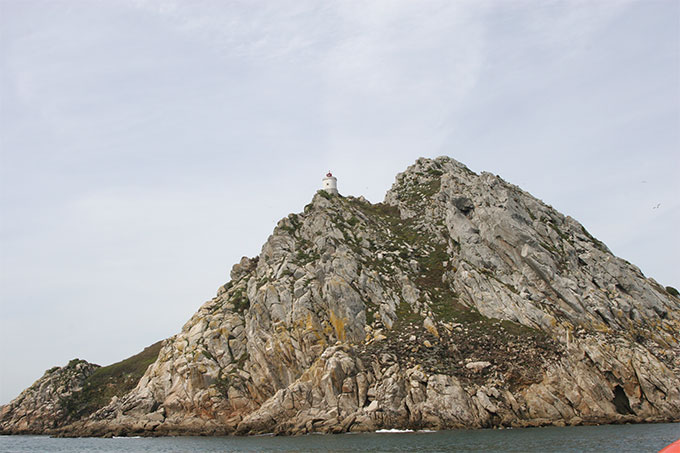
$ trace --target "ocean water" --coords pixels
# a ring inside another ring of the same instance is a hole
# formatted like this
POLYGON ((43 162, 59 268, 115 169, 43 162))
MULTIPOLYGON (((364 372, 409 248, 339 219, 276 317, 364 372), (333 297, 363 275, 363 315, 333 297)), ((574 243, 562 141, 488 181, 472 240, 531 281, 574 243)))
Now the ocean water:
POLYGON ((493 430, 463 430, 432 432, 375 433, 281 437, 176 437, 154 438, 118 438, 108 439, 90 438, 62 439, 43 436, 0 436, 0 453, 40 452, 45 453, 124 453, 128 452, 173 453, 283 452, 519 452, 599 452, 656 452, 665 446, 680 438, 680 423, 670 424, 611 425, 598 426, 558 427, 493 430))

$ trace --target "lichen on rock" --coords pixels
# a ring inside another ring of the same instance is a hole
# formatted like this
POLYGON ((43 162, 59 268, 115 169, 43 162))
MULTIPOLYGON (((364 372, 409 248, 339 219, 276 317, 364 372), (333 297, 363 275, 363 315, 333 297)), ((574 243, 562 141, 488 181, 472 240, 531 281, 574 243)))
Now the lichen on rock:
POLYGON ((451 158, 420 159, 399 176, 382 203, 372 204, 364 199, 318 192, 303 212, 282 218, 256 258, 244 258, 232 269, 230 281, 188 321, 179 333, 166 341, 157 358, 131 392, 62 431, 63 435, 142 434, 238 434, 367 431, 383 428, 451 428, 680 420, 680 301, 630 263, 618 258, 575 221, 495 175, 474 173, 451 158))
POLYGON ((73 402, 73 396, 79 392, 86 380, 99 366, 79 359, 73 359, 65 367, 54 367, 46 371, 43 376, 7 405, 0 407, 0 434, 33 434, 44 433, 78 419, 73 402))

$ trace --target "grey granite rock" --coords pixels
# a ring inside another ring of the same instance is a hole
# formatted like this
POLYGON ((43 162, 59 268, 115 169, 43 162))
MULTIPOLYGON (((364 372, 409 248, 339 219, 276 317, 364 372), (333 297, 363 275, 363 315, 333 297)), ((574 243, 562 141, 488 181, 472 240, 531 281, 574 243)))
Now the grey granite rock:
POLYGON ((574 220, 498 177, 487 173, 476 174, 451 158, 444 158, 420 159, 399 176, 382 203, 372 205, 364 199, 318 193, 302 213, 282 218, 256 259, 245 258, 231 270, 232 280, 198 310, 177 335, 167 340, 158 358, 132 392, 63 431, 64 435, 219 433, 285 433, 367 431, 382 428, 449 428, 680 420, 680 301, 633 265, 618 258, 574 220))
POLYGON ((76 420, 72 411, 71 399, 82 387, 85 381, 99 366, 75 358, 63 367, 55 367, 47 370, 45 374, 10 403, 0 407, 0 434, 38 434, 50 432, 54 429, 76 420))

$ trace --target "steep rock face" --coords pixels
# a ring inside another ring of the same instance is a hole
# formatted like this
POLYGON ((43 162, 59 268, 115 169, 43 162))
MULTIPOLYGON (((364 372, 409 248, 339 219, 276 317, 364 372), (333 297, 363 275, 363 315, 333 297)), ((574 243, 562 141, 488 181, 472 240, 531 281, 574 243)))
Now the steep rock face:
POLYGON ((0 434, 39 434, 48 432, 52 429, 62 426, 76 419, 69 402, 74 393, 80 391, 85 381, 99 366, 75 358, 63 367, 55 367, 45 372, 43 376, 10 403, 0 408, 0 434))
POLYGON ((423 161, 397 178, 397 185, 387 194, 386 203, 398 205, 403 217, 418 217, 419 229, 428 229, 442 221, 445 227, 444 236, 456 242, 457 253, 451 254, 457 269, 449 271, 446 276, 466 304, 474 306, 486 316, 512 320, 550 331, 556 322, 564 323, 566 327, 580 325, 596 330, 614 329, 657 339, 662 344, 675 342, 672 336, 678 332, 678 312, 669 320, 669 310, 673 305, 666 290, 652 280, 647 280, 635 266, 612 255, 605 245, 595 239, 574 219, 564 216, 523 191, 488 173, 475 175, 460 164, 451 162, 438 167, 436 162, 423 161), (433 203, 413 203, 423 185, 438 189, 433 203), (458 171, 441 172, 452 166, 458 171))
POLYGON ((333 432, 396 427, 447 428, 663 420, 680 420, 680 301, 629 263, 616 257, 579 224, 498 177, 483 172, 480 176, 450 158, 421 159, 399 176, 382 204, 319 192, 303 212, 282 219, 256 259, 245 258, 233 268, 229 282, 187 322, 180 333, 166 341, 158 357, 133 391, 63 432, 67 435, 214 433, 267 433, 333 432))

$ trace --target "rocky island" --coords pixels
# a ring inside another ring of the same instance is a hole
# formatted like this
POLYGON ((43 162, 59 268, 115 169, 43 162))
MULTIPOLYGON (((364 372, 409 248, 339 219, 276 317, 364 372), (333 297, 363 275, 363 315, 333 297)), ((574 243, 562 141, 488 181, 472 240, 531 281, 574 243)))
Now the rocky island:
POLYGON ((45 433, 64 436, 278 434, 361 431, 391 428, 432 429, 680 421, 680 302, 677 291, 644 276, 637 267, 617 257, 578 222, 489 172, 477 174, 450 157, 433 159, 422 158, 398 176, 382 203, 371 204, 367 200, 320 190, 301 213, 282 218, 256 258, 244 258, 231 270, 231 278, 176 334, 145 355, 147 362, 114 379, 92 381, 98 367, 78 360, 52 370, 0 411, 0 434, 45 433), (105 399, 92 402, 93 389, 110 389, 105 399))

